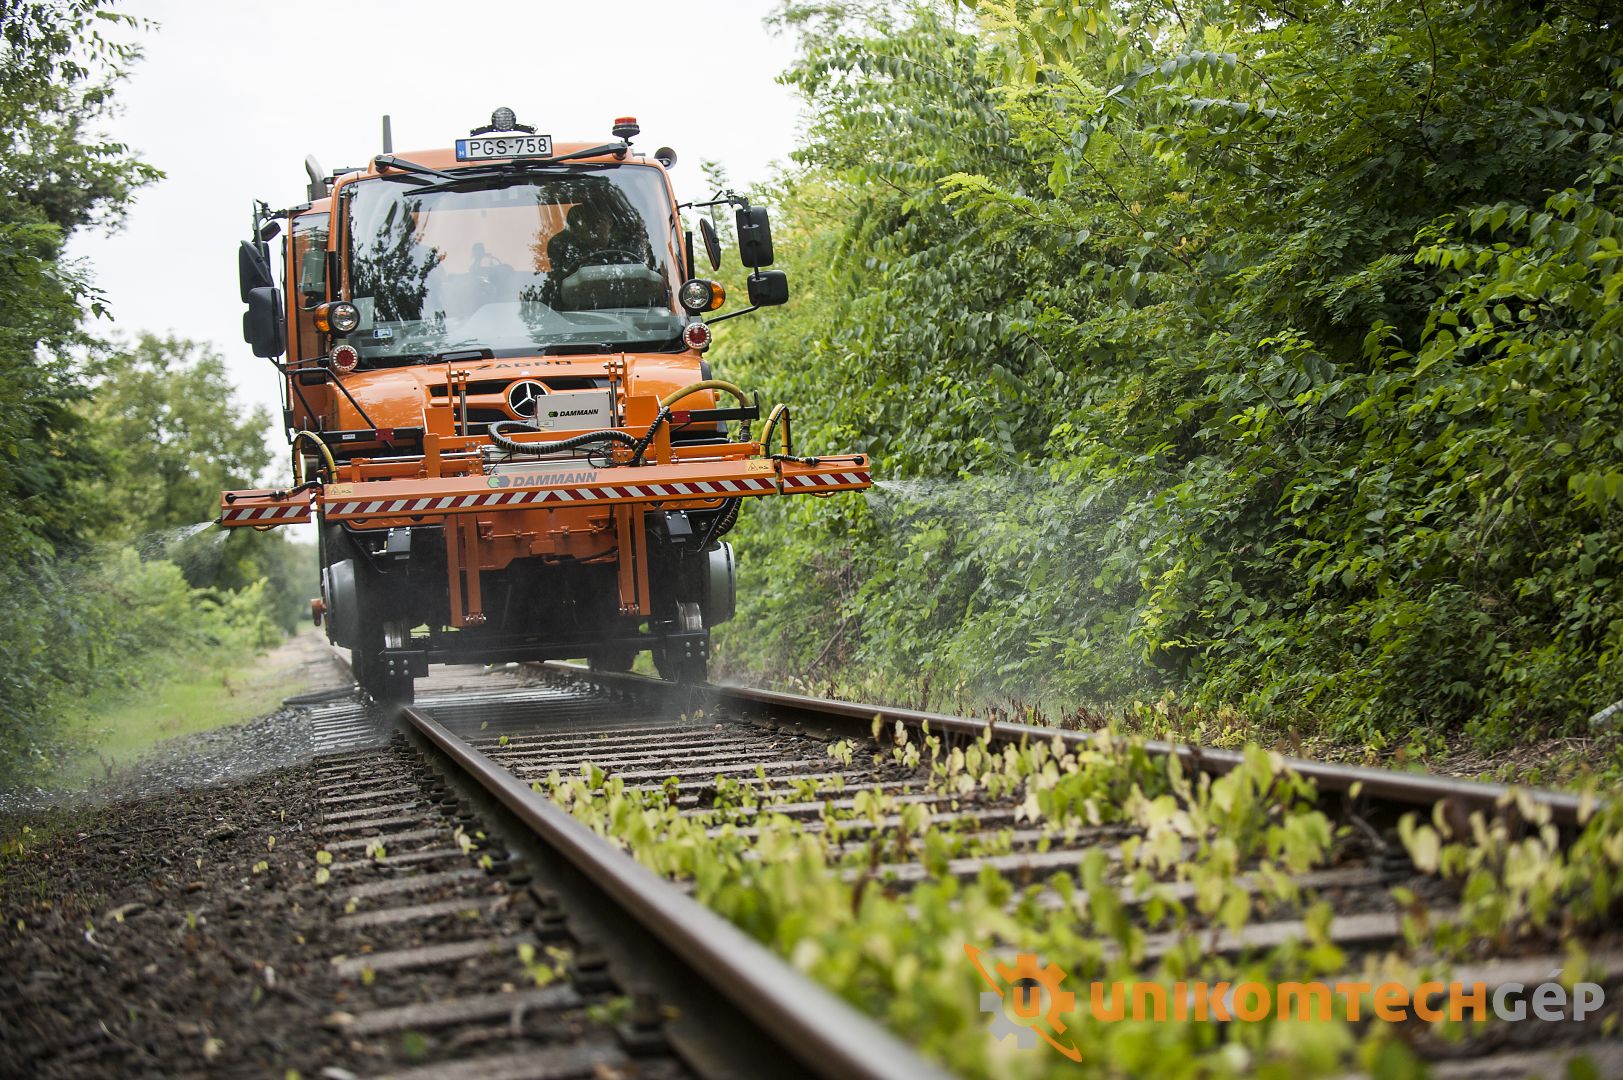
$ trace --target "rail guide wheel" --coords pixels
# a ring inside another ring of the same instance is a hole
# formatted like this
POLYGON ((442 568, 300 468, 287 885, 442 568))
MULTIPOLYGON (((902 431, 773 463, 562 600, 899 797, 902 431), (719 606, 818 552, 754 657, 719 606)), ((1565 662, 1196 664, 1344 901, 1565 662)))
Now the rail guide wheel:
POLYGON ((708 631, 705 629, 700 604, 683 601, 677 605, 678 613, 676 624, 653 653, 653 659, 660 676, 668 681, 683 684, 702 684, 708 681, 708 631))

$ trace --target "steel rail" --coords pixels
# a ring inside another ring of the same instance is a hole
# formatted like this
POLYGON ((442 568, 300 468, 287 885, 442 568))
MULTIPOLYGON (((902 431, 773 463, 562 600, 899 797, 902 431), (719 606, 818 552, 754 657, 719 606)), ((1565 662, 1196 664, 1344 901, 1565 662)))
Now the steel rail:
POLYGON ((603 839, 446 728, 419 707, 406 706, 401 716, 527 827, 668 948, 809 1071, 822 1076, 844 1078, 948 1080, 949 1074, 921 1058, 914 1050, 836 996, 804 977, 766 948, 603 839))
MULTIPOLYGON (((987 734, 997 742, 1050 741, 1058 737, 1067 748, 1085 748, 1094 733, 1026 724, 983 720, 897 707, 829 699, 730 685, 683 687, 643 676, 596 672, 579 665, 550 661, 543 668, 576 679, 620 688, 641 696, 699 692, 714 695, 717 703, 744 714, 800 714, 868 737, 874 718, 971 739, 987 734)), ((1523 799, 1548 810, 1552 821, 1562 826, 1580 826, 1601 802, 1586 803, 1578 796, 1563 792, 1393 770, 1337 764, 1281 755, 1283 764, 1298 775, 1316 782, 1319 790, 1425 808, 1450 800, 1465 811, 1491 811, 1508 800, 1523 799)), ((1240 752, 1161 740, 1144 740, 1144 751, 1155 756, 1176 756, 1185 765, 1216 776, 1231 771, 1245 760, 1240 752)))

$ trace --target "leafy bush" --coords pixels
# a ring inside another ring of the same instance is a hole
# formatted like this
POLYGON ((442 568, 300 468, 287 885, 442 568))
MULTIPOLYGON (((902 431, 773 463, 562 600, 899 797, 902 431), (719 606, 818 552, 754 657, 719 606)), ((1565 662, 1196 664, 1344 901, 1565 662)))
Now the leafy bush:
POLYGON ((0 650, 11 660, 0 673, 0 787, 16 784, 55 758, 62 733, 83 717, 87 698, 98 690, 132 685, 171 656, 206 654, 237 655, 279 642, 282 633, 271 619, 262 581, 240 590, 221 591, 189 587, 179 567, 165 560, 145 560, 128 549, 105 550, 73 561, 44 561, 0 569, 0 594, 8 598, 0 629, 0 650))
POLYGON ((988 2, 968 18, 956 5, 786 5, 781 19, 802 34, 802 60, 788 76, 815 109, 799 168, 775 190, 796 302, 721 336, 715 366, 803 406, 802 445, 870 451, 890 485, 859 505, 757 508, 741 530, 742 612, 720 642, 727 664, 905 697, 929 671, 940 693, 1078 699, 1102 705, 1171 692, 1197 704, 1241 706, 1276 723, 1379 743, 1419 728, 1463 730, 1490 747, 1533 732, 1564 733, 1623 693, 1623 593, 1616 586, 1623 535, 1623 416, 1617 386, 1623 40, 1615 23, 1585 9, 1438 2, 1422 10, 1354 2, 1274 6, 988 2))

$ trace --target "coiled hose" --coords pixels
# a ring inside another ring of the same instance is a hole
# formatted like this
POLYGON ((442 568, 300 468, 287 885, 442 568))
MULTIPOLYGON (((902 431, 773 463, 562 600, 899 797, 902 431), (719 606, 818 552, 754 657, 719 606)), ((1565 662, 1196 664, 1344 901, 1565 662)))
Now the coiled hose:
POLYGON ((504 436, 499 429, 517 423, 513 421, 501 421, 490 425, 487 430, 492 442, 499 448, 511 454, 533 454, 544 455, 573 449, 590 444, 605 442, 615 442, 635 448, 640 440, 630 434, 614 429, 606 429, 584 433, 566 439, 543 442, 523 443, 504 436))
MULTIPOLYGON (((689 385, 661 399, 661 413, 650 428, 647 438, 651 439, 659 424, 668 420, 670 407, 691 394, 707 389, 716 390, 730 394, 745 408, 751 403, 740 387, 726 380, 706 379, 689 385)), ((739 498, 729 499, 713 519, 699 545, 688 554, 707 551, 712 543, 728 532, 737 521, 743 500, 739 498)), ((748 441, 749 423, 744 421, 744 440, 748 441)))
POLYGON ((792 455, 791 417, 787 404, 779 403, 770 412, 761 441, 763 451, 768 454, 772 453, 771 440, 781 418, 783 428, 783 455, 792 455))
POLYGON ((732 395, 744 406, 749 402, 741 388, 726 380, 708 379, 689 384, 660 400, 660 410, 652 424, 640 438, 616 429, 606 429, 581 434, 568 439, 536 443, 520 443, 503 435, 500 429, 515 422, 505 421, 491 424, 487 430, 492 442, 499 448, 511 453, 544 455, 568 450, 595 443, 615 442, 632 448, 629 464, 638 464, 661 424, 668 422, 672 405, 692 394, 705 390, 718 390, 732 395))
POLYGON ((672 410, 667 405, 662 405, 654 420, 642 436, 634 442, 628 465, 639 465, 646 450, 653 440, 657 431, 662 424, 668 422, 672 410))

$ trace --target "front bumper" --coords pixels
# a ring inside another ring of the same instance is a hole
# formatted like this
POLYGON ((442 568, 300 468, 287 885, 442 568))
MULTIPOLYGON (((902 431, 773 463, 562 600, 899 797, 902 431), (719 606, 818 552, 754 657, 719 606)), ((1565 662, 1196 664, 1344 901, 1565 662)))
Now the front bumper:
POLYGON ((325 521, 377 527, 400 523, 418 524, 457 515, 490 513, 511 509, 562 509, 606 504, 655 506, 727 498, 830 493, 872 487, 867 457, 856 455, 815 459, 817 463, 759 458, 644 465, 528 473, 516 472, 440 478, 372 480, 354 483, 333 483, 303 491, 242 490, 222 493, 220 526, 266 528, 309 521, 317 514, 325 521))

